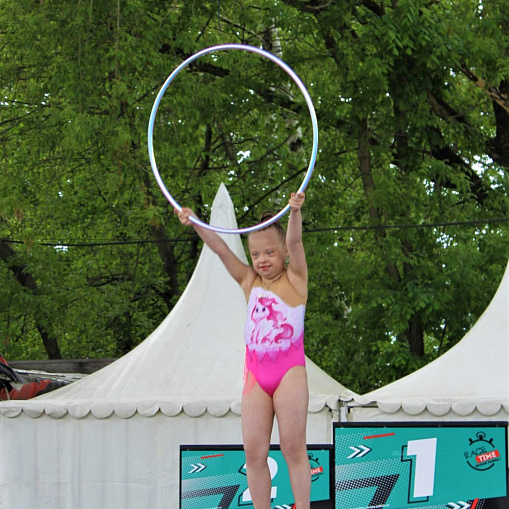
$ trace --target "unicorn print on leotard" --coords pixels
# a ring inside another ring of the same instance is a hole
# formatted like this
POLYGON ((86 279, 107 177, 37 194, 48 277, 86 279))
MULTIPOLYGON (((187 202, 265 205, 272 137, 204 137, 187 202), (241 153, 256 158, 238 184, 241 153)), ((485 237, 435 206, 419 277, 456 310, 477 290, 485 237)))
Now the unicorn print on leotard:
POLYGON ((251 312, 251 320, 254 325, 251 335, 251 340, 250 344, 252 349, 256 349, 255 345, 261 345, 260 350, 268 350, 273 346, 284 347, 284 340, 291 340, 294 331, 294 327, 285 321, 284 314, 280 311, 276 310, 275 307, 278 303, 277 299, 271 296, 258 296, 257 301, 251 312))

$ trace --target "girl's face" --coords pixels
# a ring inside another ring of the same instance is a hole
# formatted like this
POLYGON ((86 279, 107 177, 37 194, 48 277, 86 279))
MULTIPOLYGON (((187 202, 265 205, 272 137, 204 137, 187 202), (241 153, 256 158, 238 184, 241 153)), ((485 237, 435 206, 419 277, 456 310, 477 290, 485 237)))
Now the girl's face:
POLYGON ((284 270, 287 252, 286 247, 283 242, 279 233, 275 228, 268 228, 263 230, 251 233, 248 240, 248 245, 254 270, 264 279, 268 280, 272 280, 278 277, 284 270))

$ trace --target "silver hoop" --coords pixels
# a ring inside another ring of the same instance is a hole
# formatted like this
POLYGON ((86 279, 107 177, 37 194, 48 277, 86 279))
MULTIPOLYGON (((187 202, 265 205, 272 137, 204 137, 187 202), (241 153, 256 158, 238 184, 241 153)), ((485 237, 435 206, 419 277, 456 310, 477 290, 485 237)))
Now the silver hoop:
MULTIPOLYGON (((181 212, 182 208, 167 189, 159 173, 155 159, 153 145, 153 133, 156 114, 162 98, 167 89, 176 76, 189 64, 203 55, 217 51, 233 49, 249 51, 267 58, 283 69, 292 79, 302 92, 306 101, 311 118, 313 133, 312 151, 308 168, 303 181, 297 192, 303 192, 309 183, 316 161, 318 146, 318 125, 315 110, 309 93, 296 73, 283 61, 271 53, 253 46, 241 44, 224 44, 206 48, 189 57, 174 70, 164 83, 155 100, 151 113, 148 128, 148 150, 150 162, 156 180, 163 194, 175 209, 181 212)), ((232 234, 236 233, 240 234, 253 232, 266 227, 278 220, 289 211, 290 206, 286 205, 279 213, 264 222, 249 227, 234 229, 225 228, 208 224, 195 217, 190 217, 191 221, 207 229, 220 233, 232 234)))

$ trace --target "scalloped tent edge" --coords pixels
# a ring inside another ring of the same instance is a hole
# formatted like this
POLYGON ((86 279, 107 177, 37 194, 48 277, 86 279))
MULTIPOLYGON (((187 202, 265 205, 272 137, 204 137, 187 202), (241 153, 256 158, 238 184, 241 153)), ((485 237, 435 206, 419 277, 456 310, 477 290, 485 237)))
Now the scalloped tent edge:
MULTIPOLYGON (((67 415, 75 419, 82 419, 90 415, 98 419, 105 419, 113 415, 122 419, 128 419, 137 414, 144 417, 151 417, 159 413, 167 417, 175 417, 182 413, 192 417, 199 417, 206 413, 214 417, 222 417, 230 412, 237 416, 241 415, 241 399, 225 400, 198 400, 178 401, 160 398, 156 400, 132 400, 120 401, 115 399, 94 401, 90 400, 69 399, 57 401, 43 401, 36 398, 31 400, 6 402, 0 405, 0 415, 7 418, 16 418, 22 413, 31 418, 36 419, 44 415, 52 418, 59 419, 67 415)), ((334 388, 324 394, 310 393, 310 399, 308 407, 308 414, 318 413, 325 409, 335 412, 339 412, 342 400, 346 397, 350 399, 351 392, 343 388, 339 394, 333 394, 334 388)), ((309 359, 307 359, 307 365, 310 377, 322 375, 320 368, 309 359)), ((333 380, 331 388, 336 384, 333 380)))

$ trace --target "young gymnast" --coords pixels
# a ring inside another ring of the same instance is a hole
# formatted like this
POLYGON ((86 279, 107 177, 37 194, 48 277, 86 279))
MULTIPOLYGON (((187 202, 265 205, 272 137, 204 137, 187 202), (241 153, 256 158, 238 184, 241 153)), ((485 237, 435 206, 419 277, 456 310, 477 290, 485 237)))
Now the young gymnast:
POLYGON ((304 193, 292 193, 289 203, 290 213, 287 231, 277 222, 249 235, 248 244, 252 266, 242 263, 218 234, 194 223, 189 219, 194 213, 188 207, 175 212, 183 225, 192 226, 204 242, 218 255, 230 274, 243 289, 248 305, 245 333, 246 351, 244 385, 241 409, 242 432, 246 461, 248 484, 255 509, 271 509, 271 479, 267 461, 274 418, 277 417, 281 449, 288 467, 296 509, 309 509, 311 476, 306 441, 306 425, 309 393, 306 373, 303 336, 308 274, 305 252, 302 240, 302 225, 301 208, 305 199, 304 193))

